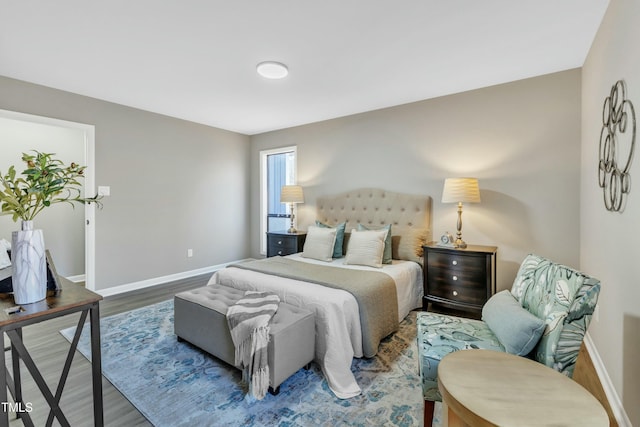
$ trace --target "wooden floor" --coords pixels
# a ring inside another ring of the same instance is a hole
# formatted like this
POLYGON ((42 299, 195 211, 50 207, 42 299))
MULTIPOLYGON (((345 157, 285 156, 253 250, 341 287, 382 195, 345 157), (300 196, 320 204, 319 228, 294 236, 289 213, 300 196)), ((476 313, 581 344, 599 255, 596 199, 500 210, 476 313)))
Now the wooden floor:
MULTIPOLYGON (((24 341, 34 360, 51 389, 55 391, 69 347, 68 341, 59 334, 60 330, 77 325, 80 315, 76 313, 23 328, 24 341)), ((80 353, 76 352, 60 404, 62 410, 72 426, 93 426, 93 417, 91 370, 90 364, 80 353)), ((106 298, 100 303, 101 318, 170 299, 178 292, 206 285, 211 273, 124 294, 106 298)), ((105 426, 148 426, 152 425, 103 377, 104 413, 105 426)), ((30 414, 36 426, 44 425, 48 414, 48 406, 23 364, 21 371, 23 378, 23 396, 25 401, 32 404, 33 410, 30 414)), ((10 414, 10 426, 22 426, 22 422, 10 414)), ((7 366, 10 366, 10 352, 7 352, 7 366)), ((177 412, 189 408, 176 408, 177 412)), ((56 420, 53 425, 59 425, 56 420)))

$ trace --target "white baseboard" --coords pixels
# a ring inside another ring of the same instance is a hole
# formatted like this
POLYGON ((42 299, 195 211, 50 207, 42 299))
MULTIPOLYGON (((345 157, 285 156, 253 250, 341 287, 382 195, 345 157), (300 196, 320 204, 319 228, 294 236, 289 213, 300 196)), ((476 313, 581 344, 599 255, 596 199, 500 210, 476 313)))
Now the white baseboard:
POLYGON ((69 280, 70 281, 76 283, 81 282, 85 282, 86 278, 85 274, 80 274, 82 275, 69 276, 65 278, 69 280))
POLYGON ((248 259, 233 261, 226 263, 202 268, 155 278, 102 289, 93 290, 104 297, 111 296, 135 290, 143 289, 149 287, 167 283, 172 281, 184 279, 194 276, 208 273, 212 273, 229 265, 248 260, 248 259))
POLYGON ((613 385, 595 345, 588 332, 585 336, 585 345, 593 363, 613 413, 620 427, 632 427, 632 424, 625 411, 621 400, 613 385))

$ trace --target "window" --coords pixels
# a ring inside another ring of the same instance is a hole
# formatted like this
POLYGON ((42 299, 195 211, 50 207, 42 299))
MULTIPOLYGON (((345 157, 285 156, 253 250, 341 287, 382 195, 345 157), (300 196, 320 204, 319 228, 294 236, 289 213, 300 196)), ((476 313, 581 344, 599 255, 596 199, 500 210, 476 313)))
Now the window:
POLYGON ((261 195, 260 250, 262 254, 266 254, 266 232, 270 231, 285 230, 289 229, 289 219, 291 213, 287 204, 280 203, 280 194, 282 186, 287 185, 291 185, 296 183, 296 146, 260 151, 261 179, 261 195))

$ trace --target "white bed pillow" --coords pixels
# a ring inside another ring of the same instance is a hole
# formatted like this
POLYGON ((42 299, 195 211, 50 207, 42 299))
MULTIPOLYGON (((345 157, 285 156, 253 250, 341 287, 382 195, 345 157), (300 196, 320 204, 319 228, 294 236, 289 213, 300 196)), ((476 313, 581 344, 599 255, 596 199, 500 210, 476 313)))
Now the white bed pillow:
POLYGON ((378 230, 387 229, 387 235, 385 241, 385 245, 383 255, 382 264, 392 264, 392 243, 391 224, 380 226, 365 226, 361 224, 358 224, 358 230, 362 231, 363 230, 378 230))
POLYGON ((332 261, 337 232, 337 228, 323 228, 316 226, 309 226, 303 249, 302 256, 306 258, 310 258, 328 262, 332 261))
POLYGON ((366 230, 360 231, 352 229, 346 255, 345 264, 363 265, 380 268, 382 267, 382 263, 385 245, 385 240, 388 233, 388 229, 376 230, 366 230))

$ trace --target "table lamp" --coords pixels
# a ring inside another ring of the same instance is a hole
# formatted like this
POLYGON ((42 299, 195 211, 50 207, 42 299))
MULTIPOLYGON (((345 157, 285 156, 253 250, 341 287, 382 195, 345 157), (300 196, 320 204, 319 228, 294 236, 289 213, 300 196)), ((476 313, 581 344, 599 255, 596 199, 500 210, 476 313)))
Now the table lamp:
POLYGON ((286 185, 281 188, 280 203, 290 203, 290 210, 291 214, 290 219, 290 228, 286 231, 289 233, 296 233, 297 231, 294 226, 294 210, 295 204, 304 202, 304 199, 302 187, 297 185, 286 185))
POLYGON ((466 248, 467 244, 462 239, 462 207, 463 203, 480 203, 480 195, 478 181, 476 178, 446 178, 444 185, 442 199, 442 203, 458 203, 457 236, 455 243, 455 248, 466 248))

